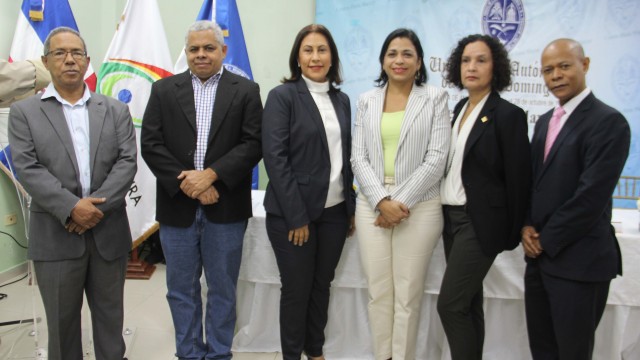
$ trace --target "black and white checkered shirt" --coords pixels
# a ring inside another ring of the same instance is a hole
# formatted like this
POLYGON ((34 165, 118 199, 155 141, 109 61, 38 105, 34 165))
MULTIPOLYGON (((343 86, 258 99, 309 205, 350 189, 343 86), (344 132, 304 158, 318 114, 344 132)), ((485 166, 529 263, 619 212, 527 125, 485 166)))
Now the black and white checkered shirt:
POLYGON ((197 138, 196 151, 194 157, 194 165, 196 170, 204 170, 204 161, 207 149, 208 138, 210 130, 215 99, 218 85, 224 67, 221 67, 220 71, 211 77, 203 83, 197 76, 192 73, 192 82, 194 93, 194 98, 196 114, 197 138))

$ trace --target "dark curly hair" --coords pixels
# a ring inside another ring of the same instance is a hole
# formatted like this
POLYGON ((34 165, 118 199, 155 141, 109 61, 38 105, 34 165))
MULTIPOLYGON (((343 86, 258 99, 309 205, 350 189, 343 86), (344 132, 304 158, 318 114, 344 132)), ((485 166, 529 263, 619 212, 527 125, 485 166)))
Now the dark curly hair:
POLYGON ((330 32, 325 26, 318 24, 311 24, 302 28, 296 36, 289 58, 289 66, 291 74, 289 78, 283 78, 282 83, 290 82, 294 82, 301 78, 302 73, 298 63, 298 58, 302 42, 306 36, 312 33, 318 33, 324 36, 327 40, 331 54, 331 66, 328 72, 327 77, 331 89, 335 90, 337 85, 342 84, 339 55, 336 44, 330 32))
MULTIPOLYGON (((419 59, 421 61, 421 65, 416 75, 415 84, 419 86, 423 84, 427 81, 427 77, 426 68, 424 60, 424 52, 417 34, 412 30, 404 28, 399 28, 390 33, 385 40, 380 51, 379 60, 381 67, 383 67, 385 55, 388 49, 390 42, 397 38, 406 38, 410 40, 415 48, 419 59)), ((375 81, 377 87, 383 87, 388 81, 388 77, 383 68, 381 69, 380 75, 375 81)))
POLYGON ((511 73, 510 62, 507 51, 501 43, 496 39, 488 35, 473 34, 461 39, 453 50, 448 59, 445 71, 445 77, 447 81, 455 85, 460 89, 464 88, 461 78, 461 63, 463 51, 468 44, 478 41, 484 42, 489 48, 491 52, 493 65, 493 71, 491 85, 492 90, 500 92, 511 84, 511 73))

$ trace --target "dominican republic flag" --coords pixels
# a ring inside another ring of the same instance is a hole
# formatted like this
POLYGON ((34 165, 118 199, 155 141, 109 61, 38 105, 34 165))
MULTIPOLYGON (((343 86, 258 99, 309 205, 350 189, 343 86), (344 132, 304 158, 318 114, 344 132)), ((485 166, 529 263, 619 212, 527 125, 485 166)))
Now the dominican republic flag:
MULTIPOLYGON (((250 64, 238 10, 235 0, 204 0, 201 8, 197 16, 196 21, 201 20, 208 20, 216 22, 222 29, 226 44, 228 48, 226 56, 223 62, 225 69, 249 79, 253 80, 250 64)), ((185 71, 188 67, 185 52, 182 51, 174 67, 174 73, 180 73, 185 71)), ((253 169, 252 182, 252 188, 257 190, 259 183, 259 171, 257 166, 253 169)))
POLYGON ((172 75, 170 71, 173 66, 159 9, 156 0, 128 0, 98 75, 97 92, 120 100, 128 105, 136 131, 138 150, 138 170, 126 199, 128 216, 133 240, 145 240, 155 228, 156 190, 155 178, 141 157, 140 144, 140 130, 142 119, 149 97, 152 84, 159 79, 172 75))
MULTIPOLYGON (((18 18, 15 32, 10 52, 9 61, 15 61, 40 58, 43 54, 44 42, 51 30, 61 26, 65 26, 73 29, 79 31, 68 1, 69 0, 23 0, 22 6, 18 18)), ((94 91, 96 86, 96 76, 90 63, 85 76, 85 81, 91 90, 94 91)))

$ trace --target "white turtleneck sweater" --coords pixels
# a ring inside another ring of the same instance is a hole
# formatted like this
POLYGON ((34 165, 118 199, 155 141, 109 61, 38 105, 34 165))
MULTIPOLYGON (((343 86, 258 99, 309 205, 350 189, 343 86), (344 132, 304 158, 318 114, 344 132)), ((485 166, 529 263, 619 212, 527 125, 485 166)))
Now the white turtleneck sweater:
POLYGON ((333 206, 345 201, 342 173, 343 162, 342 153, 341 128, 334 108, 328 93, 329 89, 329 82, 327 81, 321 83, 311 80, 304 76, 302 76, 320 113, 324 126, 326 134, 331 166, 330 179, 329 188, 325 208, 333 206))

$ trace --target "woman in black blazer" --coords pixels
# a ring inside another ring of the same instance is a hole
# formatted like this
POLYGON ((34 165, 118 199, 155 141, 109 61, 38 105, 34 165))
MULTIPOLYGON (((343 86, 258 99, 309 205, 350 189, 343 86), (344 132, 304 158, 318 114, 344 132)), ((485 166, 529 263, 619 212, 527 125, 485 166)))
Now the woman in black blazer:
POLYGON ((471 35, 461 39, 447 61, 447 81, 468 92, 469 96, 458 103, 454 109, 451 144, 444 178, 441 184, 441 193, 445 223, 443 235, 447 266, 442 283, 437 307, 450 346, 452 359, 481 359, 484 337, 483 290, 482 283, 497 254, 505 250, 512 250, 518 245, 527 207, 531 179, 530 150, 526 114, 522 109, 501 98, 498 92, 506 88, 511 82, 510 64, 507 52, 499 41, 487 35, 471 35))
POLYGON ((275 254, 281 278, 280 331, 283 360, 299 360, 303 351, 312 359, 323 359, 324 331, 327 320, 330 288, 346 237, 354 231, 355 194, 352 186, 353 178, 349 160, 351 145, 350 104, 347 96, 335 87, 341 83, 338 51, 330 33, 323 25, 305 26, 297 35, 289 59, 291 75, 269 93, 263 115, 263 153, 265 167, 270 180, 266 192, 264 204, 267 213, 266 222, 267 232, 275 254))

